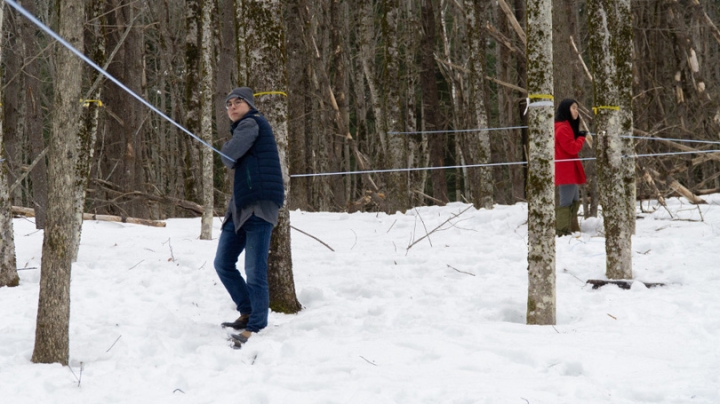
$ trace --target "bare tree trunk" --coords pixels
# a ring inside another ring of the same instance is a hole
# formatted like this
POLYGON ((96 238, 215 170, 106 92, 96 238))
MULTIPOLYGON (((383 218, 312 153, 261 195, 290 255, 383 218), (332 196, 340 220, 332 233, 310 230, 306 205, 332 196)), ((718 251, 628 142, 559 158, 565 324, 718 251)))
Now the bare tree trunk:
MULTIPOLYGON (((414 132, 418 130, 417 123, 417 104, 421 99, 416 92, 421 72, 421 67, 417 65, 416 60, 419 50, 421 39, 416 33, 421 30, 420 11, 418 2, 406 2, 404 12, 405 50, 404 61, 406 66, 404 84, 401 92, 404 97, 406 106, 404 113, 405 131, 414 132)), ((426 167, 428 163, 428 136, 420 134, 412 134, 407 136, 407 154, 406 167, 426 167)), ((428 173, 427 170, 408 172, 408 191, 410 195, 409 206, 419 206, 424 204, 424 191, 428 173)))
MULTIPOLYGON (((6 161, 0 161, 0 287, 7 286, 19 286, 19 278, 17 272, 12 215, 11 209, 12 205, 10 198, 8 186, 6 161)), ((3 140, 3 117, 0 113, 0 160, 6 158, 5 148, 5 144, 3 140)), ((0 32, 2 32, 4 17, 4 7, 0 6, 0 32)), ((1 62, 3 51, 3 40, 6 35, 0 35, 0 60, 1 62)), ((2 85, 0 85, 0 100, 3 100, 3 94, 2 85)), ((2 70, 0 70, 0 83, 2 83, 2 70)))
MULTIPOLYGON (((614 36, 618 45, 614 49, 617 66, 618 103, 620 107, 619 116, 623 139, 623 148, 622 155, 629 156, 623 160, 622 175, 627 215, 626 220, 622 223, 627 227, 626 231, 630 235, 635 234, 635 223, 637 191, 635 169, 636 165, 634 140, 627 137, 633 135, 633 108, 632 104, 633 92, 633 64, 634 40, 631 5, 629 0, 617 0, 617 21, 614 36)), ((628 242, 632 241, 628 237, 628 242)))
MULTIPOLYGON (((627 199, 623 180, 624 164, 622 157, 624 146, 620 137, 623 131, 621 120, 617 67, 618 47, 627 47, 628 43, 620 43, 615 35, 618 22, 618 13, 617 0, 590 0, 588 4, 589 27, 591 34, 589 47, 593 69, 596 111, 595 124, 598 135, 596 151, 597 155, 599 188, 604 220, 606 243, 606 276, 610 279, 632 279, 631 233, 625 223, 629 220, 628 216, 627 199)), ((622 63, 629 62, 625 58, 622 63)))
MULTIPOLYGON (((529 89, 528 84, 528 63, 527 58, 516 58, 517 84, 520 88, 525 88, 529 89)), ((520 129, 520 134, 519 138, 522 152, 521 153, 524 161, 529 161, 529 129, 520 129)), ((529 115, 523 112, 526 110, 525 99, 520 102, 515 103, 516 110, 515 114, 519 119, 521 126, 529 126, 529 115)), ((515 0, 515 16, 518 21, 525 21, 527 18, 527 5, 525 0, 515 0)), ((529 165, 525 165, 522 170, 523 187, 521 195, 525 195, 525 199, 529 198, 527 191, 529 180, 529 165)))
MULTIPOLYGON (((488 127, 488 120, 485 103, 485 57, 486 51, 484 30, 478 19, 485 17, 485 6, 488 0, 465 0, 464 4, 467 27, 467 33, 469 45, 470 90, 469 103, 472 114, 472 127, 484 128, 488 127)), ((476 208, 492 209, 494 201, 493 196, 493 183, 492 170, 489 166, 471 169, 472 174, 465 181, 471 181, 472 201, 476 208)), ((488 164, 491 160, 490 131, 466 134, 467 150, 471 152, 471 157, 467 163, 472 164, 488 164)))
MULTIPOLYGON (((425 129, 429 131, 441 129, 438 92, 436 77, 436 63, 434 58, 436 34, 435 10, 431 0, 422 0, 422 21, 423 33, 421 45, 421 58, 422 68, 421 83, 423 98, 422 107, 425 129)), ((444 166, 444 154, 446 139, 446 135, 441 133, 429 134, 429 142, 431 166, 436 167, 444 166)), ((449 201, 446 175, 444 170, 436 169, 430 174, 433 187, 433 198, 444 204, 449 201)))
MULTIPOLYGON (((86 193, 97 136, 99 113, 102 104, 100 100, 101 89, 96 82, 100 76, 97 71, 88 66, 83 66, 88 75, 93 91, 84 95, 83 110, 80 117, 78 137, 79 143, 79 152, 75 169, 75 175, 76 181, 74 185, 73 196, 74 210, 75 214, 73 228, 74 226, 72 245, 72 262, 76 262, 78 256, 82 230, 83 214, 85 205, 86 193)), ((99 64, 104 63, 106 57, 105 38, 100 29, 101 23, 97 22, 84 31, 86 48, 86 54, 91 55, 93 60, 99 64)), ((102 1, 98 0, 90 0, 89 5, 89 20, 101 20, 104 12, 102 1)))
POLYGON ((527 0, 527 30, 528 92, 531 99, 537 106, 530 105, 528 112, 528 123, 530 135, 528 171, 528 288, 527 323, 538 325, 556 325, 555 245, 554 176, 554 150, 553 103, 546 100, 553 90, 552 22, 551 0, 527 0))
MULTIPOLYGON (((215 104, 214 96, 214 90, 215 61, 214 57, 212 17, 215 13, 215 0, 203 0, 201 8, 202 12, 201 69, 200 97, 201 115, 200 133, 203 140, 209 144, 213 144, 212 127, 212 116, 215 104)), ((214 206, 213 161, 213 152, 205 146, 201 146, 202 174, 202 202, 204 209, 201 221, 200 240, 212 240, 212 226, 214 206)))
MULTIPOLYGON (((500 85, 497 90, 498 122, 500 127, 516 126, 518 120, 515 116, 517 112, 515 98, 512 93, 516 91, 500 85)), ((507 195, 504 202, 512 204, 525 199, 525 166, 507 166, 508 176, 512 186, 504 192, 499 190, 501 194, 507 195)), ((503 143, 505 151, 505 161, 515 162, 524 160, 525 155, 522 133, 517 128, 503 133, 500 137, 503 143)), ((502 46, 498 45, 496 55, 499 60, 506 61, 502 63, 496 63, 496 75, 499 80, 508 83, 513 82, 511 71, 511 62, 516 52, 512 52, 508 46, 502 46)), ((496 7, 496 17, 497 31, 505 37, 511 37, 509 24, 499 7, 496 7)))
MULTIPOLYGON (((29 147, 29 159, 34 160, 46 147, 43 133, 44 123, 44 110, 42 106, 42 90, 40 78, 40 68, 41 60, 37 58, 40 51, 37 45, 37 40, 40 35, 37 27, 25 18, 21 18, 19 22, 21 27, 24 46, 24 54, 23 59, 25 63, 24 71, 25 89, 25 122, 24 126, 29 147)), ((35 224, 37 229, 43 229, 45 225, 48 193, 47 186, 47 167, 46 160, 42 157, 34 169, 29 175, 32 186, 32 202, 36 213, 35 224)), ((25 0, 21 2, 25 9, 32 14, 36 15, 35 0, 25 0)))
MULTIPOLYGON (((67 366, 69 359, 70 282, 74 215, 73 193, 75 182, 75 160, 78 156, 79 144, 77 135, 82 105, 77 101, 81 98, 82 70, 82 61, 68 50, 58 45, 56 56, 56 72, 53 128, 50 140, 48 157, 49 163, 49 200, 47 224, 43 241, 40 288, 35 343, 32 359, 34 363, 60 363, 67 366)), ((59 9, 59 34, 77 49, 83 49, 84 0, 68 0, 61 2, 59 9)))
MULTIPOLYGON (((345 25, 343 8, 345 7, 345 1, 337 0, 330 0, 330 46, 331 52, 329 71, 332 76, 332 85, 338 111, 343 117, 343 121, 349 123, 348 104, 347 100, 348 94, 346 72, 347 71, 344 54, 345 46, 344 39, 348 36, 345 32, 345 25)), ((341 133, 336 133, 331 136, 328 142, 328 153, 331 157, 331 169, 336 172, 347 171, 344 162, 343 153, 347 138, 341 133)), ((335 206, 344 207, 348 204, 343 181, 344 176, 332 176, 331 184, 335 206)))
MULTIPOLYGON (((185 107, 184 122, 185 126, 191 133, 202 133, 201 122, 201 74, 202 52, 201 48, 202 24, 202 0, 185 0, 185 66, 186 74, 184 78, 185 88, 184 109, 185 107)), ((196 167, 202 167, 201 146, 190 137, 182 136, 186 148, 185 161, 185 197, 189 200, 199 200, 204 196, 202 188, 203 177, 202 172, 198 175, 196 167)))
MULTIPOLYGON (((286 91, 288 86, 287 69, 286 65, 277 61, 287 61, 285 30, 282 19, 282 4, 280 0, 243 0, 244 11, 243 29, 247 46, 253 49, 245 49, 248 66, 248 85, 258 93, 270 91, 286 91)), ((273 311, 285 313, 296 313, 302 309, 296 297, 292 265, 289 210, 286 204, 281 208, 279 222, 273 232, 270 249, 268 277, 270 296, 270 307, 273 311)), ((273 129, 278 146, 283 172, 286 197, 290 189, 290 179, 288 169, 288 152, 287 99, 283 94, 259 95, 256 99, 256 106, 267 118, 273 129)))
POLYGON ((367 81, 371 107, 375 118, 375 130, 377 133, 380 153, 385 153, 387 150, 387 137, 385 123, 385 117, 382 96, 378 88, 380 86, 376 77, 375 54, 375 45, 376 41, 374 29, 374 16, 373 3, 365 0, 359 0, 358 10, 359 14, 358 38, 360 55, 359 56, 365 77, 367 81))
POLYGON ((554 93, 557 99, 556 106, 563 98, 571 98, 578 99, 580 95, 577 80, 577 74, 578 70, 576 67, 578 60, 574 53, 571 46, 570 37, 577 38, 578 1, 573 0, 553 0, 553 9, 557 12, 553 12, 553 75, 554 93))
MULTIPOLYGON (((12 184, 22 176, 22 169, 24 162, 24 141, 27 135, 24 129, 25 119, 25 106, 23 89, 24 85, 23 63, 24 43, 22 43, 22 23, 24 18, 15 13, 13 9, 9 9, 9 12, 5 14, 7 20, 5 25, 7 33, 3 32, 5 36, 3 47, 4 56, 3 71, 6 81, 2 83, 4 96, 0 101, 0 111, 3 115, 4 147, 5 152, 0 158, 5 158, 5 164, 8 175, 8 182, 12 184)), ((22 201, 22 188, 18 187, 10 196, 15 204, 22 201)))
MULTIPOLYGON (((104 107, 110 118, 105 120, 106 148, 103 172, 104 178, 121 187, 126 192, 137 191, 145 191, 143 163, 144 115, 148 113, 141 104, 123 90, 114 84, 107 82, 103 92, 105 101, 104 107)), ((144 50, 142 28, 136 18, 138 4, 128 0, 105 2, 109 26, 120 28, 109 36, 108 47, 114 49, 121 39, 121 32, 133 26, 108 68, 109 73, 120 80, 131 90, 138 94, 143 95, 143 54, 144 50)), ((116 213, 121 216, 147 217, 147 209, 140 200, 133 200, 129 202, 115 203, 109 213, 116 213)), ((113 198, 108 194, 108 199, 113 198)))
MULTIPOLYGON (((382 77, 384 100, 384 126, 388 142, 385 157, 384 168, 404 168, 403 164, 407 161, 406 154, 407 148, 406 135, 394 133, 403 131, 401 99, 400 90, 400 58, 398 38, 399 27, 397 22, 400 17, 399 0, 383 0, 382 35, 384 43, 384 67, 382 77)), ((392 172, 387 175, 387 212, 405 211, 409 206, 408 181, 408 174, 404 172, 392 172)))
MULTIPOLYGON (((235 0, 218 0, 218 7, 220 11, 216 17, 219 34, 217 73, 215 108, 215 118, 217 140, 224 139, 229 136, 230 124, 224 103, 227 93, 233 88, 238 86, 236 49, 235 44, 236 40, 235 31, 235 0)), ((230 170, 225 170, 226 174, 222 189, 217 193, 215 202, 216 206, 227 206, 232 187, 232 177, 230 170)))
MULTIPOLYGON (((302 21, 299 15, 299 0, 289 0, 287 4, 286 17, 287 34, 288 72, 289 77, 296 78, 288 82, 288 131, 290 155, 290 172, 295 174, 308 173, 310 169, 308 162, 308 154, 307 135, 305 129, 305 97, 308 90, 308 82, 305 68, 307 63, 306 52, 303 44, 302 21)), ((310 200, 311 192, 311 180, 305 176, 292 179, 288 203, 289 209, 309 210, 312 205, 310 200)))

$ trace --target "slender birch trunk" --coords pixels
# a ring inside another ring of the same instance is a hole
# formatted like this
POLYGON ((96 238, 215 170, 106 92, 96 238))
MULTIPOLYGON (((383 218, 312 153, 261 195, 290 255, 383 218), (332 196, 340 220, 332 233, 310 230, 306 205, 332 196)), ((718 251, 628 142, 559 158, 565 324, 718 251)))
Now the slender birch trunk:
MULTIPOLYGON (((6 161, 0 161, 0 287, 7 286, 19 286, 19 278, 17 273, 13 226, 11 209, 12 205, 9 193, 6 161)), ((6 154, 3 139, 2 113, 0 113, 0 159, 5 158, 6 154)), ((3 11, 4 7, 0 6, 0 32, 2 32, 4 17, 3 11)), ((0 62, 2 57, 4 35, 0 35, 0 62)), ((2 93, 2 86, 0 86, 0 100, 3 100, 2 93)), ((0 70, 0 83, 2 83, 2 70, 0 70)))
MULTIPOLYGON (((215 0, 203 0, 201 8, 202 18, 201 52, 200 111, 200 130, 201 138, 209 144, 213 144, 212 127, 212 115, 215 107, 214 92, 215 61, 214 56, 212 16, 215 12, 215 0)), ((214 200, 213 165, 213 153, 209 148, 202 146, 200 150, 202 165, 202 195, 203 213, 201 221, 200 240, 212 240, 212 228, 214 200)))
MULTIPOLYGON (((282 18, 282 0, 243 0, 244 19, 239 23, 243 25, 246 47, 244 56, 247 62, 248 86, 258 93, 270 91, 288 91, 287 60, 285 29, 282 18)), ((292 266, 290 227, 290 217, 287 202, 281 209, 278 225, 274 229, 271 242, 268 273, 270 297, 270 308, 274 311, 285 313, 295 313, 302 310, 296 296, 292 266)), ((287 115, 288 107, 286 96, 277 94, 258 95, 255 100, 259 111, 267 118, 273 129, 278 147, 283 173, 286 198, 289 194, 290 186, 289 172, 287 115)))
POLYGON ((552 19, 552 0, 527 0, 527 30, 528 92, 532 102, 538 102, 534 108, 531 104, 528 110, 529 141, 528 182, 528 290, 527 323, 538 325, 554 325, 556 321, 555 248, 554 173, 554 148, 553 103, 547 99, 553 90, 552 19))
MULTIPOLYGON (((70 282, 71 272, 73 226, 76 207, 73 202, 73 192, 76 181, 75 161, 79 155, 78 127, 80 119, 82 104, 77 101, 81 98, 82 70, 82 61, 68 50, 57 44, 56 57, 55 93, 53 107, 54 116, 48 156, 49 165, 48 170, 49 198, 47 224, 44 234, 42 254, 40 286, 35 344, 32 359, 34 363, 60 363, 67 366, 69 359, 70 282)), ((59 4, 59 34, 77 49, 83 49, 84 0, 65 0, 59 4)))
POLYGON ((618 47, 625 47, 630 45, 618 42, 617 32, 618 14, 617 0, 589 0, 588 5, 589 28, 591 33, 589 46, 594 82, 595 125, 598 135, 596 151, 597 155, 599 188, 604 221, 606 254, 606 276, 610 279, 632 279, 631 230, 625 223, 629 220, 626 193, 623 177, 625 163, 622 158, 624 146, 621 136, 623 132, 617 70, 618 64, 618 47))

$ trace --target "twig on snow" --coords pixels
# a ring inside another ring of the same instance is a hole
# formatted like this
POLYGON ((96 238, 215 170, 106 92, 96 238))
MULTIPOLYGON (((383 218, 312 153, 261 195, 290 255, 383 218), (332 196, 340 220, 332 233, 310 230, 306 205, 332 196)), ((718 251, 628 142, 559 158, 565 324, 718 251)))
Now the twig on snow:
POLYGON ((295 230, 305 235, 314 239, 322 244, 332 251, 334 252, 336 251, 327 244, 316 237, 309 234, 293 226, 290 226, 290 228, 295 230))
POLYGON ((422 217, 418 211, 417 212, 417 208, 415 208, 415 212, 416 212, 425 230, 426 234, 425 238, 426 237, 427 237, 430 245, 432 248, 432 243, 429 236, 427 228, 422 217))
POLYGON ((467 274, 473 276, 477 276, 474 274, 469 272, 458 270, 460 269, 455 268, 452 266, 448 264, 446 264, 448 267, 460 273, 462 273, 467 274))
POLYGON ((453 214, 453 216, 449 218, 424 236, 415 241, 408 246, 407 250, 408 250, 413 247, 413 246, 439 229, 451 220, 456 218, 458 217, 467 211, 471 208, 473 208, 473 205, 471 205, 459 213, 457 214, 453 214))
POLYGON ((84 366, 83 362, 80 362, 80 369, 78 381, 78 387, 80 387, 81 382, 82 374, 84 367, 84 366))
POLYGON ((108 349, 106 352, 106 353, 110 351, 118 341, 121 337, 123 335, 120 335, 113 343, 108 349))
POLYGON ((359 357, 361 358, 367 362, 374 366, 378 366, 378 365, 362 356, 359 357))
POLYGON ((167 242, 169 246, 171 257, 171 258, 167 260, 170 261, 175 262, 175 260, 171 243, 171 239, 169 237, 167 241, 167 242))
POLYGON ((351 250, 353 250, 357 243, 357 234, 353 229, 349 229, 354 233, 355 239, 353 245, 352 244, 351 250))
POLYGON ((128 269, 131 270, 138 266, 139 265, 143 262, 144 262, 144 259, 142 260, 133 266, 128 269))

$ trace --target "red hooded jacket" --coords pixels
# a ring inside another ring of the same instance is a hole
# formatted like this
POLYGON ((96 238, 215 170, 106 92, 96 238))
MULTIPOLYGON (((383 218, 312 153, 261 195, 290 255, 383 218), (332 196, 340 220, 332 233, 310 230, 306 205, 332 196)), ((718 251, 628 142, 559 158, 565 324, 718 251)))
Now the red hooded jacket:
MULTIPOLYGON (((561 122, 555 122, 555 160, 575 159, 579 158, 578 154, 582 148, 586 138, 582 135, 575 138, 572 127, 568 121, 561 122)), ((565 162, 555 162, 555 185, 582 184, 586 184, 586 176, 581 161, 569 161, 565 162)))

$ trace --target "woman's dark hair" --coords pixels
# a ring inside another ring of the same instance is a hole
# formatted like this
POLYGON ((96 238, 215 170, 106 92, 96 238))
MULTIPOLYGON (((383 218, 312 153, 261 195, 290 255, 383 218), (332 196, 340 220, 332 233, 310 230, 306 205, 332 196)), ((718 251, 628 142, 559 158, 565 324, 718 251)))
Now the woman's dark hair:
POLYGON ((571 99, 563 99, 560 103, 556 112, 555 118, 555 122, 559 122, 568 121, 572 128, 576 139, 579 134, 579 119, 573 119, 570 111, 570 107, 578 101, 571 99))

